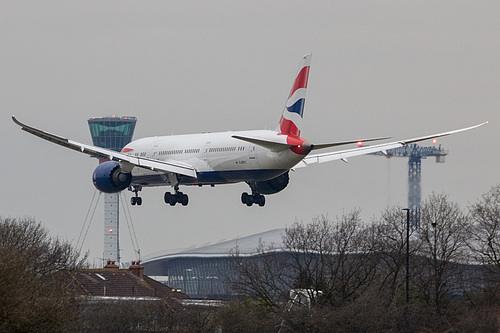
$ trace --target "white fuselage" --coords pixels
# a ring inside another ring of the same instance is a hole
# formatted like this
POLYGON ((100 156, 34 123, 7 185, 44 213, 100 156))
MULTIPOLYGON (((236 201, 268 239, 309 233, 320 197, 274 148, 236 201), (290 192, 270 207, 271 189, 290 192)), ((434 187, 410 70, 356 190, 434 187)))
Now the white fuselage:
MULTIPOLYGON (((285 144, 287 143, 287 136, 268 130, 225 132, 166 136, 144 138, 132 142, 125 146, 122 152, 128 155, 164 161, 172 161, 185 163, 194 167, 197 172, 197 178, 177 175, 177 182, 182 185, 206 185, 230 183, 249 181, 265 181, 278 176, 289 170, 304 158, 304 155, 297 154, 289 149, 278 151, 273 151, 252 143, 231 137, 235 135, 279 142, 285 144)), ((135 167, 132 172, 133 177, 132 185, 157 186, 172 184, 171 178, 167 175, 141 168, 135 167)))

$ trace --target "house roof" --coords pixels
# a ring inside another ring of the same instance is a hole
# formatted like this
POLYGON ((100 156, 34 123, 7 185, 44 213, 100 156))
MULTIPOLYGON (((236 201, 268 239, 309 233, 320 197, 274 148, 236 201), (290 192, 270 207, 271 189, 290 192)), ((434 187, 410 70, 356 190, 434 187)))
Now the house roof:
POLYGON ((119 269, 117 266, 98 269, 84 269, 74 272, 74 278, 83 296, 103 299, 105 297, 112 299, 142 300, 147 299, 168 299, 180 306, 182 299, 188 298, 188 296, 146 276, 139 277, 135 275, 128 269, 119 269))

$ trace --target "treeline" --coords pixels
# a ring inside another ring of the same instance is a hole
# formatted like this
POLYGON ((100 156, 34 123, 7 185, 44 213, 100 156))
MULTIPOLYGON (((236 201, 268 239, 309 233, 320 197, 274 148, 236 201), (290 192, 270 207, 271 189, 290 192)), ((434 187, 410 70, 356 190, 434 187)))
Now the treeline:
MULTIPOLYGON (((267 331, 296 332, 309 331, 320 332, 411 331, 497 332, 499 328, 500 304, 500 186, 496 186, 465 210, 442 194, 432 194, 421 204, 421 228, 411 231, 409 239, 409 280, 408 306, 406 288, 407 233, 407 214, 401 207, 390 208, 368 223, 361 221, 359 209, 333 219, 320 217, 309 223, 297 222, 285 230, 282 247, 271 244, 259 244, 259 258, 251 260, 240 259, 237 248, 233 256, 236 260, 233 273, 227 275, 236 291, 250 298, 244 304, 248 307, 258 308, 265 312, 267 320, 256 323, 248 322, 248 326, 266 324, 267 331)), ((247 309, 241 312, 240 322, 245 322, 247 309)))
POLYGON ((319 217, 310 222, 296 222, 285 230, 282 244, 260 244, 257 250, 260 255, 250 260, 239 255, 237 249, 231 254, 234 265, 225 275, 240 298, 220 308, 190 307, 174 310, 165 302, 114 302, 85 304, 78 295, 72 272, 86 266, 86 256, 79 253, 68 243, 52 237, 40 223, 30 219, 0 218, 0 332, 123 332, 146 331, 191 332, 348 332, 410 331, 429 332, 497 332, 500 327, 500 184, 484 194, 476 203, 464 209, 443 194, 432 194, 421 205, 421 229, 411 231, 408 244, 406 234, 406 214, 401 207, 390 208, 369 222, 361 220, 359 209, 335 218, 319 217), (407 244, 410 251, 409 290, 407 305, 406 282, 407 244))
POLYGON ((78 326, 76 320, 78 313, 78 308, 75 297, 74 288, 69 272, 84 266, 85 256, 80 256, 69 243, 50 236, 48 231, 40 223, 28 218, 20 219, 0 218, 0 332, 67 332, 76 330, 78 326))

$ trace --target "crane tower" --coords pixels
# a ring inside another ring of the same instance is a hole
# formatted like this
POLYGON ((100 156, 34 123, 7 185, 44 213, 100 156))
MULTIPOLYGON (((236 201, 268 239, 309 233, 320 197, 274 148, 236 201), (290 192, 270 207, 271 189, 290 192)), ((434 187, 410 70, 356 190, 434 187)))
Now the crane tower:
POLYGON ((433 146, 423 147, 416 144, 410 144, 397 148, 391 149, 381 152, 372 153, 373 155, 384 156, 388 158, 395 157, 408 157, 408 207, 410 210, 410 224, 413 229, 418 229, 420 226, 420 221, 421 213, 420 209, 421 195, 421 160, 434 155, 436 163, 445 163, 445 156, 449 153, 440 146, 438 147, 433 146))

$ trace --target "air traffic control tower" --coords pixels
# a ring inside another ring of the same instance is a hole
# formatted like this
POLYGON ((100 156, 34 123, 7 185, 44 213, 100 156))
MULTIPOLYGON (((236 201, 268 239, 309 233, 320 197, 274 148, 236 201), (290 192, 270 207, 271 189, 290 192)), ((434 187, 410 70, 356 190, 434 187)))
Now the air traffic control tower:
MULTIPOLYGON (((125 117, 111 116, 99 118, 95 117, 88 119, 89 126, 94 146, 110 149, 116 151, 121 151, 123 147, 131 141, 134 131, 137 119, 129 116, 125 117)), ((119 246, 119 193, 105 193, 104 224, 104 245, 103 258, 104 262, 108 260, 115 261, 118 265, 120 261, 119 246)), ((107 161, 105 160, 99 160, 100 163, 107 161)))

